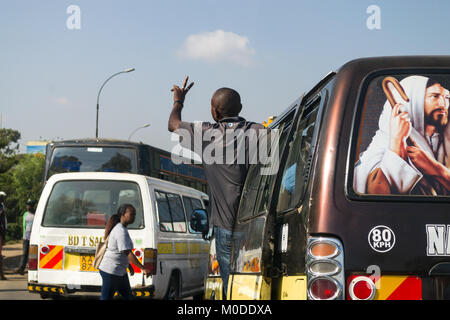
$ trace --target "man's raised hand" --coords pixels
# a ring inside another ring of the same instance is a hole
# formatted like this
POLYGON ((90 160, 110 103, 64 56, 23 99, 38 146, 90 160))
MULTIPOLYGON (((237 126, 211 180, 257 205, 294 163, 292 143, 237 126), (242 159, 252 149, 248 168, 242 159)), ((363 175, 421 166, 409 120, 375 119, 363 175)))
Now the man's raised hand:
POLYGON ((194 82, 192 82, 186 87, 189 78, 187 75, 186 77, 181 88, 176 85, 175 84, 171 90, 174 94, 173 99, 174 97, 174 103, 178 102, 182 104, 184 103, 184 100, 187 93, 192 87, 194 84, 194 82))

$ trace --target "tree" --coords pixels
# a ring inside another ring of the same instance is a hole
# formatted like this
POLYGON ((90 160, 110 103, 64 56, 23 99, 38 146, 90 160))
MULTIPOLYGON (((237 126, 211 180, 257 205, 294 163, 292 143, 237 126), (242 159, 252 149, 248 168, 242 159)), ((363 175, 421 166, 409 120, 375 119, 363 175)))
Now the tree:
POLYGON ((26 201, 30 198, 38 200, 40 196, 42 185, 43 172, 45 160, 45 156, 41 154, 17 154, 19 147, 18 141, 21 136, 20 132, 12 129, 0 129, 0 191, 4 191, 7 195, 5 202, 5 209, 8 221, 12 223, 19 222, 19 218, 26 209, 26 201))
POLYGON ((11 197, 17 199, 17 203, 13 211, 20 215, 26 210, 26 200, 31 199, 38 201, 42 190, 43 173, 45 158, 44 154, 37 153, 35 154, 26 154, 18 156, 19 160, 17 164, 11 170, 12 179, 11 179, 14 192, 11 197))
POLYGON ((19 148, 18 140, 19 140, 21 136, 20 132, 12 129, 8 129, 2 128, 0 131, 0 174, 1 174, 6 172, 18 162, 15 156, 19 148))
POLYGON ((0 150, 1 154, 6 156, 10 156, 15 155, 19 148, 18 140, 22 137, 21 136, 20 132, 12 129, 1 128, 0 131, 0 150))

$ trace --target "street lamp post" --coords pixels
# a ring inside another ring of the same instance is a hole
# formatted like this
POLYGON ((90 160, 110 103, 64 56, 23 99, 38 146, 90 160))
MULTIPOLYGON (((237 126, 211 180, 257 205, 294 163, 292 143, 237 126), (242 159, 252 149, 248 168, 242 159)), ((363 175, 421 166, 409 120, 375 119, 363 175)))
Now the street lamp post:
POLYGON ((132 135, 140 129, 142 129, 150 126, 150 124, 147 124, 141 127, 136 128, 129 136, 128 139, 128 141, 131 139, 132 135))
POLYGON ((98 138, 98 124, 99 106, 99 100, 100 94, 103 88, 108 81, 115 76, 120 74, 122 73, 126 73, 131 72, 135 70, 135 68, 130 68, 116 73, 109 77, 102 85, 98 93, 96 111, 96 138, 98 138))

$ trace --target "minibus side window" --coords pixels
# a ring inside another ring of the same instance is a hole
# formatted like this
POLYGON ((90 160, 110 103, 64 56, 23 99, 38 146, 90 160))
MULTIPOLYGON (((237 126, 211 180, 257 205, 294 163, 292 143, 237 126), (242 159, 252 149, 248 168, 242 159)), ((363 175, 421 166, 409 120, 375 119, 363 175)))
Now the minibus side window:
POLYGON ((305 187, 307 183, 305 175, 307 166, 310 165, 313 150, 311 150, 311 145, 318 109, 319 101, 316 101, 314 104, 306 107, 300 120, 297 129, 292 138, 292 140, 289 144, 289 152, 285 167, 283 172, 277 205, 277 212, 281 212, 294 207, 298 205, 303 195, 305 187))
POLYGON ((181 197, 177 194, 167 193, 168 200, 173 222, 174 231, 177 232, 186 232, 186 222, 185 218, 184 209, 182 203, 181 197))
POLYGON ((198 209, 199 209, 203 208, 202 204, 200 200, 195 198, 191 198, 193 209, 193 210, 198 209))
POLYGON ((173 231, 172 219, 171 216, 167 198, 166 197, 165 193, 157 192, 155 192, 157 203, 159 219, 160 229, 162 231, 173 231))
POLYGON ((202 209, 203 207, 200 200, 193 198, 187 197, 183 197, 183 201, 185 206, 187 221, 188 221, 189 231, 191 233, 198 233, 200 232, 195 232, 190 226, 190 221, 192 213, 194 210, 199 208, 202 209))
MULTIPOLYGON (((247 176, 241 201, 239 211, 239 221, 242 221, 266 210, 271 187, 273 181, 276 174, 270 175, 261 175, 262 164, 260 163, 250 166, 247 176)), ((274 143, 278 143, 278 150, 280 153, 286 141, 287 137, 294 115, 294 111, 292 111, 283 122, 282 122, 277 126, 273 128, 278 130, 279 137, 279 141, 275 141, 274 143)), ((270 148, 274 148, 273 144, 270 148)))
POLYGON ((178 232, 186 232, 186 224, 184 212, 183 207, 180 196, 176 194, 155 191, 158 209, 160 228, 161 231, 178 232))
MULTIPOLYGON (((255 214, 267 211, 269 202, 270 193, 275 176, 276 178, 276 173, 269 175, 263 175, 261 179, 260 189, 258 193, 259 197, 256 203, 256 209, 255 214)), ((281 154, 281 149, 286 142, 291 124, 292 119, 287 123, 282 124, 279 132, 280 134, 280 140, 274 143, 278 143, 278 150, 281 154)), ((270 146, 273 148, 275 146, 270 146)))
POLYGON ((239 212, 239 220, 244 220, 251 217, 253 214, 254 209, 254 205, 256 201, 258 187, 261 179, 261 175, 259 174, 260 170, 260 165, 252 165, 249 170, 246 180, 247 182, 245 186, 244 185, 244 189, 241 200, 242 199, 239 212))

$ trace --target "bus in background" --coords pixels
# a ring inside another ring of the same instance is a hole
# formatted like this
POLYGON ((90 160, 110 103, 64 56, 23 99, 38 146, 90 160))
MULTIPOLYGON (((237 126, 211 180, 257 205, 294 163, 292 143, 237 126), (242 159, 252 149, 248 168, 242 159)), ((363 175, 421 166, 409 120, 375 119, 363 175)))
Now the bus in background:
POLYGON ((88 139, 67 140, 48 143, 46 149, 46 156, 44 172, 44 183, 54 174, 58 173, 77 172, 118 172, 135 173, 157 178, 179 184, 194 188, 205 193, 207 192, 207 181, 201 164, 189 164, 185 161, 180 164, 175 164, 171 159, 171 153, 167 151, 142 143, 133 142, 113 139, 88 139))

